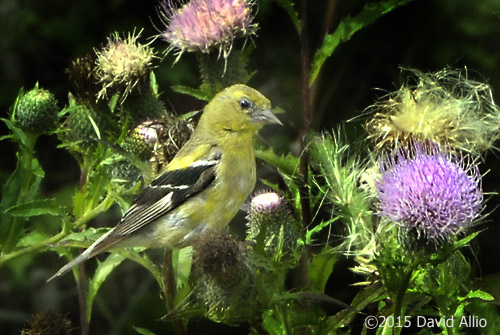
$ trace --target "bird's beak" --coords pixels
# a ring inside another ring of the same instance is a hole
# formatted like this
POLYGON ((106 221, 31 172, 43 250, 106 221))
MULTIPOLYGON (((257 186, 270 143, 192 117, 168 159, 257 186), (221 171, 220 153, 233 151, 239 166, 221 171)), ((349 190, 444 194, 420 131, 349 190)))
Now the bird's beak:
POLYGON ((282 123, 270 109, 265 109, 255 113, 251 116, 251 120, 254 122, 265 124, 274 124, 283 125, 282 123))

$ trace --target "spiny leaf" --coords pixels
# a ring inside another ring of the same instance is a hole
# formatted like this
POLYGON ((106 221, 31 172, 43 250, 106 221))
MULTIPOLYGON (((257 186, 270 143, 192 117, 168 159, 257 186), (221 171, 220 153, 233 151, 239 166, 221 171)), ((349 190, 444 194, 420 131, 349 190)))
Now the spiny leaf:
POLYGON ((310 75, 310 85, 312 85, 316 79, 318 74, 327 58, 331 56, 337 47, 339 45, 343 42, 348 41, 355 33, 371 24, 384 15, 399 7, 408 3, 413 0, 386 0, 388 1, 374 2, 366 4, 362 11, 356 15, 351 17, 349 16, 342 20, 335 31, 331 34, 327 34, 320 49, 315 54, 311 68, 310 75))
POLYGON ((205 101, 209 101, 210 99, 210 95, 200 89, 193 88, 186 86, 180 85, 176 85, 171 87, 173 91, 183 94, 188 95, 200 100, 205 101))
POLYGON ((58 205, 54 199, 43 199, 41 200, 35 200, 25 203, 13 206, 7 209, 4 213, 12 216, 23 217, 29 217, 43 215, 61 216, 65 216, 66 212, 58 205))

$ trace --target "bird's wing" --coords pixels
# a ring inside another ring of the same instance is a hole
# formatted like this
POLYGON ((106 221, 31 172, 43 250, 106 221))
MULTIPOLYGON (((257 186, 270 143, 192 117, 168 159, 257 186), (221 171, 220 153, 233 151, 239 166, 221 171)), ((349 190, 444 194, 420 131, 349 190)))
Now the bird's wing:
POLYGON ((152 222, 179 206, 191 197, 205 190, 215 179, 217 166, 220 162, 221 154, 212 156, 206 160, 198 160, 187 167, 182 169, 169 170, 165 172, 152 182, 139 196, 123 216, 121 220, 109 234, 96 247, 93 251, 93 255, 103 251, 152 222))

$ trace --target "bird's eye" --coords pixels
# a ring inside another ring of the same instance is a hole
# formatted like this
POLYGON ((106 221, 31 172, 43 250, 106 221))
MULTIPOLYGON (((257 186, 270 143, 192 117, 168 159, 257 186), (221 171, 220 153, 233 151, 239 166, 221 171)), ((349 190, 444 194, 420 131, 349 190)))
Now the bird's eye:
POLYGON ((240 101, 240 106, 242 109, 246 109, 250 108, 251 105, 251 101, 247 98, 242 98, 240 101))

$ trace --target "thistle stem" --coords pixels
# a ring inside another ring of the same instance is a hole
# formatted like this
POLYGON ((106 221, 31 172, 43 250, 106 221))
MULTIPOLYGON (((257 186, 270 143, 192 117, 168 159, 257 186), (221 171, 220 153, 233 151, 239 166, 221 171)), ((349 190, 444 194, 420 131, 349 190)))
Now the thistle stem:
POLYGON ((85 264, 81 262, 78 266, 78 273, 76 278, 77 286, 78 298, 80 313, 80 319, 81 335, 89 335, 89 320, 87 316, 87 302, 86 298, 87 296, 87 286, 86 277, 85 264))
MULTIPOLYGON (((309 156, 306 150, 306 137, 309 132, 312 119, 312 112, 310 102, 309 69, 309 57, 307 27, 307 0, 301 0, 301 11, 302 15, 301 20, 301 76, 302 98, 302 113, 303 127, 300 134, 300 140, 301 154, 299 166, 299 172, 300 176, 299 189, 301 207, 302 225, 305 231, 311 222, 311 211, 309 199, 308 178, 308 174, 309 156)), ((296 284, 301 287, 306 287, 308 284, 308 267, 309 251, 307 247, 301 259, 298 274, 296 277, 296 284)))
MULTIPOLYGON (((177 290, 175 274, 173 264, 173 253, 171 249, 167 249, 165 253, 164 267, 165 279, 165 284, 164 286, 166 290, 164 293, 168 310, 170 312, 174 311, 175 305, 175 298, 177 294, 177 290)), ((172 322, 176 335, 183 335, 187 334, 186 330, 182 321, 183 320, 175 319, 172 322)))
MULTIPOLYGON (((411 278, 413 274, 414 268, 412 265, 408 272, 404 275, 403 279, 400 284, 398 292, 396 294, 394 314, 394 320, 400 320, 401 316, 402 316, 403 306, 403 300, 409 285, 411 278)), ((401 328, 397 327, 393 327, 393 332, 392 330, 393 335, 399 334, 401 330, 401 328)))

